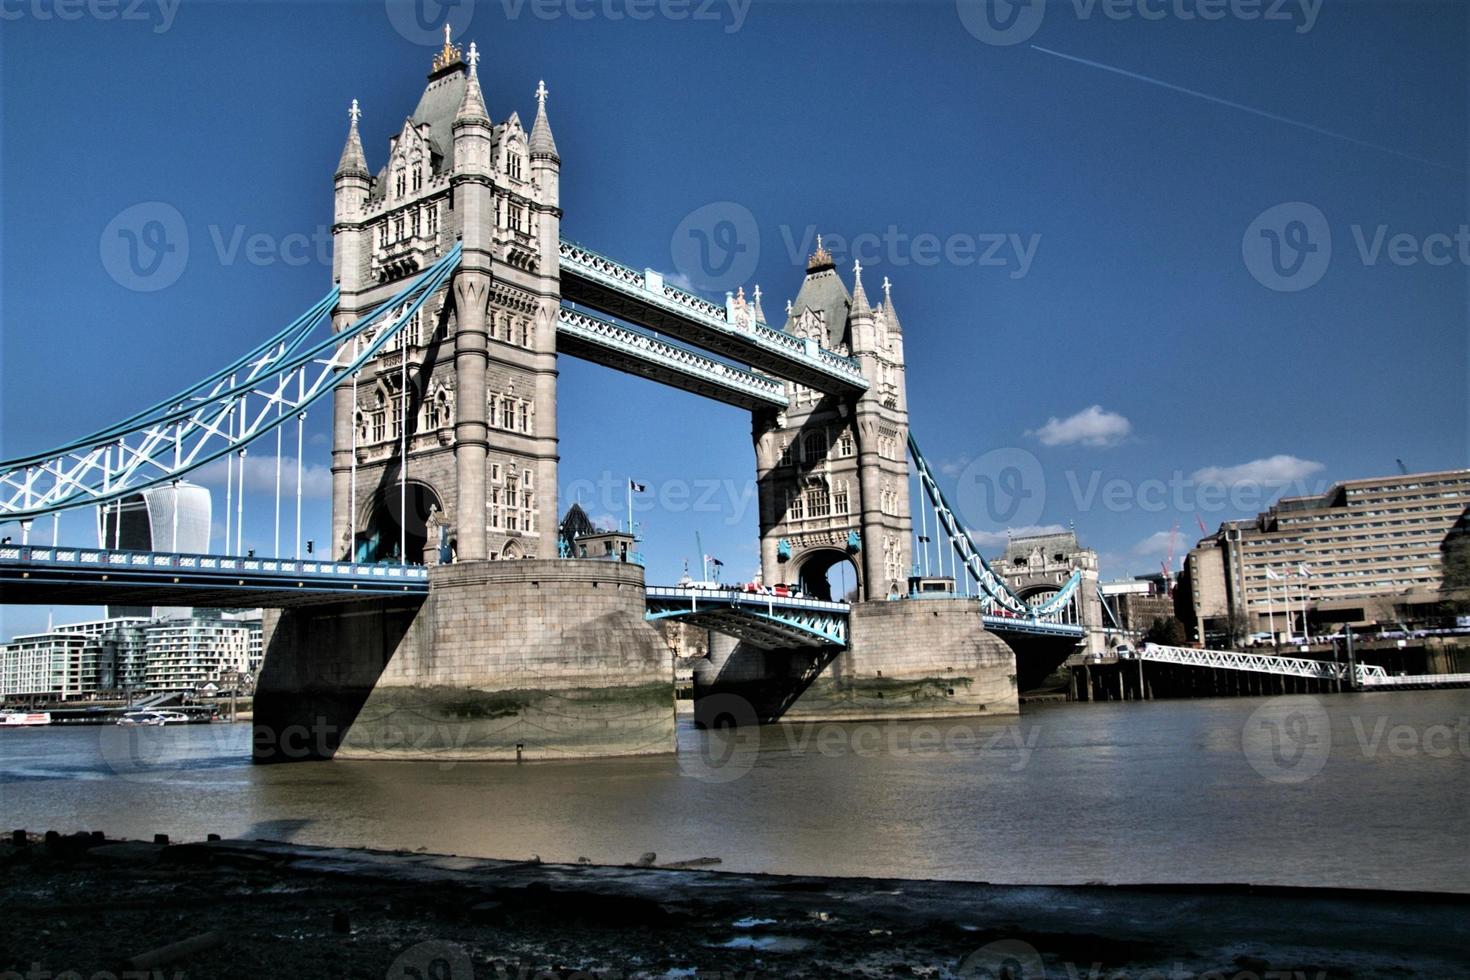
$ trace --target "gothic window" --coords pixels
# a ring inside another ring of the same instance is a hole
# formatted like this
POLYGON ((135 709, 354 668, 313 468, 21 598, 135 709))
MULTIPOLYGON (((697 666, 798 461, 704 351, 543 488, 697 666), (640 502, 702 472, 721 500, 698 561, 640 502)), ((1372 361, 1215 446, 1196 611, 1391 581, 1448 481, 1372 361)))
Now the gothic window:
POLYGON ((828 491, 823 487, 812 487, 807 490, 806 495, 807 510, 810 517, 825 517, 830 513, 831 503, 828 491))
POLYGON ((421 220, 421 209, 415 208, 412 213, 412 233, 414 237, 420 236, 421 220))
POLYGON ((501 468, 499 462, 491 464, 491 480, 495 483, 499 483, 501 479, 501 468))
POLYGON ((530 344, 529 333, 529 322, 523 319, 520 324, 520 345, 529 348, 530 344))
POLYGON ((395 197, 403 197, 406 193, 406 174, 401 164, 395 175, 395 197))
POLYGON ((385 438, 386 406, 386 400, 382 390, 375 393, 373 410, 371 414, 371 442, 382 442, 385 438))
POLYGON ((501 405, 500 426, 505 429, 514 429, 514 404, 512 400, 508 398, 501 398, 501 405))
POLYGON ((828 447, 828 441, 825 431, 816 431, 808 433, 804 438, 803 445, 803 462, 810 465, 820 462, 826 455, 828 447))
POLYGON ((430 236, 436 235, 438 231, 439 217, 439 211, 437 203, 432 203, 428 206, 427 223, 427 229, 426 234, 430 236))
POLYGON ((377 229, 378 233, 378 247, 385 248, 388 243, 388 225, 385 220, 383 223, 379 224, 377 229))
POLYGON ((526 490, 533 489, 533 479, 531 470, 527 468, 522 475, 522 484, 526 490))
POLYGON ((839 455, 845 457, 852 456, 855 451, 853 436, 851 430, 845 428, 841 434, 839 440, 839 455))
POLYGON ((847 514, 849 510, 849 493, 847 484, 845 481, 838 484, 833 495, 832 509, 834 514, 843 515, 847 514))
POLYGON ((403 215, 397 215, 394 220, 394 241, 401 241, 404 237, 405 224, 403 215))
POLYGON ((518 180, 522 179, 522 160, 520 154, 513 149, 508 152, 507 164, 509 175, 518 180))
POLYGON ((519 407, 519 430, 522 432, 529 432, 528 415, 528 406, 523 401, 519 407))
POLYGON ((414 167, 412 181, 412 187, 415 192, 422 188, 423 179, 422 169, 419 165, 414 167))
POLYGON ((803 501, 803 497, 799 491, 787 491, 786 512, 787 519, 793 521, 802 520, 804 515, 803 501))

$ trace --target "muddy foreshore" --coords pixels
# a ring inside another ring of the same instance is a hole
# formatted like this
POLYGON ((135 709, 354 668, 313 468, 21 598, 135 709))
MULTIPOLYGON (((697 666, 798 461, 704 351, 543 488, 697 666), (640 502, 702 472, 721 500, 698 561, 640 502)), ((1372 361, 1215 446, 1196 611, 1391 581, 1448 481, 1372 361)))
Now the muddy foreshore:
POLYGON ((0 843, 0 979, 285 977, 438 980, 572 977, 878 977, 1297 978, 1470 976, 1470 896, 1238 886, 996 886, 982 883, 756 875, 646 867, 571 866, 244 841, 171 844, 115 841, 79 834, 0 843))

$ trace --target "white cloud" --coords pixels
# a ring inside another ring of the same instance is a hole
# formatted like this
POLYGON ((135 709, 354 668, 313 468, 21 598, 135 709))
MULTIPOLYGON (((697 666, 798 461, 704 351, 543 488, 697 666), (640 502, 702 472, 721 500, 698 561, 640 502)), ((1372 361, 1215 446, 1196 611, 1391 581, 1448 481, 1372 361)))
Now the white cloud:
POLYGON ((1026 434, 1036 436, 1043 445, 1052 446, 1078 444, 1098 448, 1104 448, 1116 445, 1124 440, 1132 431, 1131 423, 1123 415, 1105 410, 1099 405, 1095 404, 1065 419, 1052 418, 1039 429, 1026 434))
POLYGON ((1177 550, 1177 545, 1180 540, 1176 532, 1166 531, 1159 531, 1140 541, 1131 548, 1131 553, 1136 556, 1154 556, 1167 557, 1171 547, 1171 539, 1177 550))
POLYGON ((1030 525, 999 531, 969 531, 970 537, 982 552, 998 552, 1003 550, 1011 538, 1035 535, 1062 533, 1068 529, 1058 524, 1030 525))
POLYGON ((1288 454, 1279 454, 1266 458, 1258 459, 1232 466, 1213 466, 1201 468, 1192 474, 1192 479, 1197 483, 1229 486, 1246 485, 1271 486, 1285 486, 1324 469, 1323 463, 1302 459, 1288 454))
POLYGON ((951 478, 955 478, 962 474, 967 466, 968 467, 972 460, 967 456, 962 456, 956 459, 939 461, 938 469, 941 474, 951 478))
MULTIPOLYGON (((267 495, 274 497, 276 489, 276 460, 274 456, 252 455, 247 453, 244 482, 247 495, 267 495)), ((329 467, 308 463, 302 469, 302 493, 305 498, 329 499, 331 495, 331 475, 329 467)), ((191 473, 188 478, 198 483, 224 490, 228 467, 227 458, 220 458, 191 473)), ((296 458, 281 457, 280 463, 282 497, 294 497, 296 488, 296 458)), ((235 487, 239 487, 240 473, 234 470, 235 487)))

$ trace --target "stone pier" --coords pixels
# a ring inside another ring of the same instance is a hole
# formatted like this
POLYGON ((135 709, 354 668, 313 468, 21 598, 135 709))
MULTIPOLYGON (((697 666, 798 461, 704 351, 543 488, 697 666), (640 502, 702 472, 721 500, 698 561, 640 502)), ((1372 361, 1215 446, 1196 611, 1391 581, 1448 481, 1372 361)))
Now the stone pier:
POLYGON ((1015 655, 1008 645, 985 629, 975 602, 963 599, 929 599, 853 603, 847 650, 768 649, 712 635, 709 660, 695 669, 695 718, 703 724, 734 722, 912 719, 1018 713, 1015 655))
POLYGON ((312 758, 467 760, 524 760, 666 753, 674 750, 675 713, 671 654, 660 634, 644 620, 644 569, 629 563, 581 560, 471 561, 430 568, 431 595, 418 606, 389 602, 355 603, 265 612, 265 659, 255 699, 255 760, 265 762, 312 758))

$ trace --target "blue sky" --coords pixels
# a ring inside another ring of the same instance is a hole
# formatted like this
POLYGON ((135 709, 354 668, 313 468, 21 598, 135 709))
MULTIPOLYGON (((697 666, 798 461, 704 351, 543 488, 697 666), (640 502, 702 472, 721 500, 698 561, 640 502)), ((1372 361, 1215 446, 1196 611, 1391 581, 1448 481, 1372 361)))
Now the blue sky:
MULTIPOLYGON (((296 316, 330 284, 310 239, 331 222, 331 175, 345 136, 347 102, 359 98, 369 163, 375 170, 421 89, 444 14, 482 50, 481 77, 492 116, 532 118, 536 83, 544 77, 563 168, 564 234, 638 266, 656 267, 707 288, 760 283, 770 320, 798 288, 811 235, 821 230, 847 268, 858 253, 871 296, 886 275, 905 328, 912 429, 979 535, 996 548, 1006 525, 1074 526, 1111 578, 1156 570, 1177 521, 1181 554, 1205 525, 1252 513, 1277 493, 1314 489, 1337 479, 1466 465, 1470 267, 1467 194, 1470 25, 1465 4, 1424 2, 1109 3, 1069 0, 1032 9, 947 2, 798 3, 733 0, 461 0, 460 4, 139 2, 3 0, 0 177, 0 454, 13 457, 91 430, 200 378, 296 316), (126 209, 146 201, 176 208, 189 239, 176 281, 152 291, 129 289, 103 234, 126 209), (737 234, 729 267, 696 249, 696 228, 737 234)), ((651 580, 675 579, 698 533, 734 577, 756 568, 749 418, 739 411, 563 358, 560 414, 563 504, 578 496, 593 514, 619 514, 627 476, 651 485, 640 503, 651 580)), ((326 538, 326 412, 310 418, 305 537, 326 538)), ((269 551, 273 534, 267 464, 247 498, 246 546, 269 551)), ((0 611, 4 635, 45 624, 46 609, 0 611)), ((65 518, 62 540, 86 540, 88 517, 65 518)))

